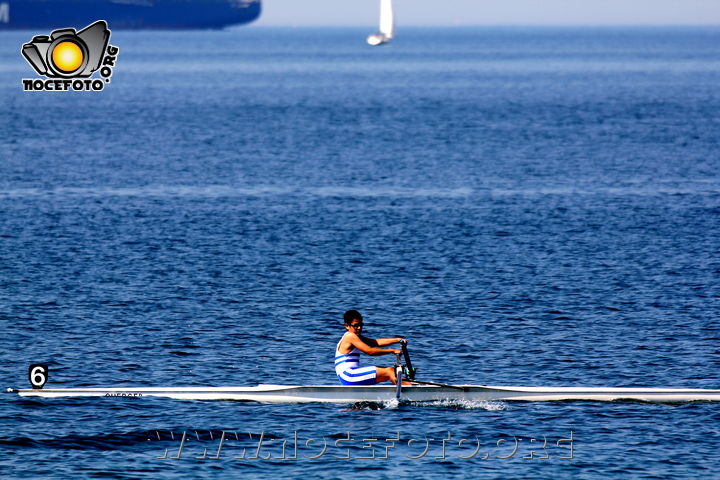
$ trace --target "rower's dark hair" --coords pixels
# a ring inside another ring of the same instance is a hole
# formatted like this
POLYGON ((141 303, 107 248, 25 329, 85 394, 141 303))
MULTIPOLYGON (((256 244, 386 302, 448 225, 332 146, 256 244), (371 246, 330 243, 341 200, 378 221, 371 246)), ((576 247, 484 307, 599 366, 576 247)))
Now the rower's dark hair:
POLYGON ((356 320, 363 321, 363 318, 361 314, 356 310, 348 310, 344 315, 344 323, 347 324, 351 324, 353 320, 356 320))

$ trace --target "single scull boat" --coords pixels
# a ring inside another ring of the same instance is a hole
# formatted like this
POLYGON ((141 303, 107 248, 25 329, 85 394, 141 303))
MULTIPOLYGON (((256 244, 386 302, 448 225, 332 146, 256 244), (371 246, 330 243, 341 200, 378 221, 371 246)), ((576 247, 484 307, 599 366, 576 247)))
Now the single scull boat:
MULTIPOLYGON (((144 397, 148 396, 198 400, 226 400, 283 403, 324 402, 329 403, 382 402, 396 400, 396 387, 392 385, 354 386, 330 386, 322 385, 304 386, 282 385, 261 385, 253 387, 154 387, 26 389, 7 389, 26 397, 76 397, 81 396, 104 397, 144 397)), ((482 402, 491 401, 610 401, 626 400, 656 402, 720 401, 720 390, 698 389, 648 388, 556 387, 527 387, 464 385, 442 386, 413 385, 402 387, 402 400, 412 402, 457 401, 482 402)))
POLYGON ((699 401, 720 402, 720 390, 709 389, 569 387, 542 387, 463 385, 448 385, 415 380, 416 370, 412 366, 405 343, 401 347, 406 361, 403 365, 398 353, 395 364, 396 378, 404 378, 413 385, 399 385, 344 386, 312 385, 308 386, 292 385, 269 385, 263 384, 253 387, 126 387, 94 388, 43 388, 48 378, 49 368, 44 364, 32 364, 29 369, 29 379, 33 389, 22 389, 8 388, 8 391, 27 397, 164 397, 180 399, 254 401, 274 403, 295 403, 316 402, 335 403, 384 402, 398 400, 413 402, 461 401, 474 402, 503 401, 619 401, 623 400, 653 402, 695 402, 699 401))

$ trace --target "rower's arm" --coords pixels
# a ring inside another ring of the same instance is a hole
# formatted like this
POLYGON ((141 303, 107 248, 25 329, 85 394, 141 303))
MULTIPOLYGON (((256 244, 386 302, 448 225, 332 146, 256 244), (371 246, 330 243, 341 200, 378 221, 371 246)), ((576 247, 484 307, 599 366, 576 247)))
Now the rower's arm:
POLYGON ((360 334, 359 337, 363 342, 372 347, 379 347, 391 345, 395 343, 398 343, 404 340, 403 338, 394 338, 374 339, 366 337, 360 334))
MULTIPOLYGON (((372 346, 364 341, 366 337, 361 338, 356 335, 349 335, 346 337, 350 343, 364 353, 371 356, 378 356, 390 354, 396 354, 401 352, 400 350, 392 349, 383 349, 372 346)), ((378 345, 377 341, 370 339, 366 340, 372 340, 375 345, 378 345)))

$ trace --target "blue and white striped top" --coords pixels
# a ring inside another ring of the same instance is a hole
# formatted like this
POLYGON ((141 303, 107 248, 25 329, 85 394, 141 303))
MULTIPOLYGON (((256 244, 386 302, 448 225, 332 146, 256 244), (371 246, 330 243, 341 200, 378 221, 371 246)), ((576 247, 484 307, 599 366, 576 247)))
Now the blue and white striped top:
POLYGON ((345 371, 350 368, 358 368, 359 364, 361 351, 355 347, 353 349, 350 353, 346 354, 339 353, 339 347, 341 343, 344 338, 349 332, 347 332, 340 340, 336 346, 335 359, 335 368, 337 375, 345 371))

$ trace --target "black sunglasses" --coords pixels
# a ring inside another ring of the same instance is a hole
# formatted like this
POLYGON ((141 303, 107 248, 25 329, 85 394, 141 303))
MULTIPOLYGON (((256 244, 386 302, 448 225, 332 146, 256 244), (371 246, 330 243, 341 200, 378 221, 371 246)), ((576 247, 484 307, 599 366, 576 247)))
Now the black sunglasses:
POLYGON ((362 323, 348 324, 348 326, 358 328, 363 327, 364 324, 361 322, 362 323))

